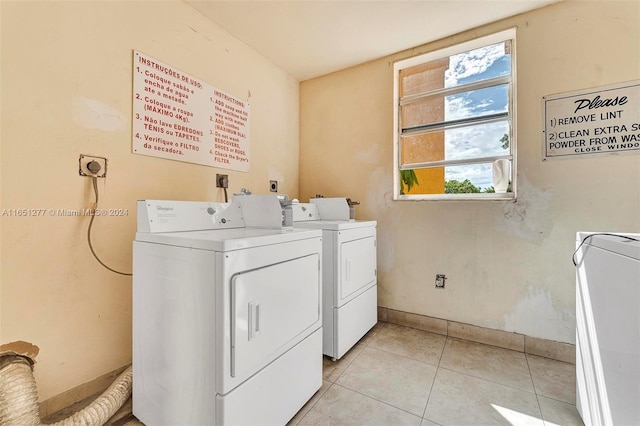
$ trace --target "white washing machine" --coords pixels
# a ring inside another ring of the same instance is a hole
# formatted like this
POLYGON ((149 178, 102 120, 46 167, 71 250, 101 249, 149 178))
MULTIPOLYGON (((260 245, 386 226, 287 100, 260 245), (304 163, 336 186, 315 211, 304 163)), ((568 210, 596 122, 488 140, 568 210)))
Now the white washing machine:
MULTIPOLYGON (((133 414, 147 425, 285 425, 322 385, 321 231, 299 229, 290 230, 246 228, 241 208, 238 204, 147 200, 138 202, 138 230, 133 246, 133 414)), ((280 208, 274 195, 273 202, 280 208)))
POLYGON ((350 218, 349 206, 345 198, 316 198, 307 203, 293 203, 293 229, 308 228, 323 230, 323 353, 335 360, 339 359, 363 337, 377 322, 377 290, 376 221, 357 221, 350 218))
POLYGON ((577 408, 586 425, 640 425, 640 234, 614 234, 578 232, 577 239, 576 261, 577 265, 576 306, 576 348, 577 408))

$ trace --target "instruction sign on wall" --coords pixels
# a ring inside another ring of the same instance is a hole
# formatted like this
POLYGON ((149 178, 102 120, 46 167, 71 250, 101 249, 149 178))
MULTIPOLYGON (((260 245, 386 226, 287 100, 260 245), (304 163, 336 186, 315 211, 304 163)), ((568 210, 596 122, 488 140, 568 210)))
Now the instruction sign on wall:
POLYGON ((543 160, 554 158, 565 158, 604 154, 617 154, 640 153, 640 80, 603 87, 543 97, 543 160))
POLYGON ((229 95, 198 79, 139 52, 134 51, 133 78, 133 106, 132 147, 133 153, 240 171, 249 171, 249 106, 248 102, 229 95))

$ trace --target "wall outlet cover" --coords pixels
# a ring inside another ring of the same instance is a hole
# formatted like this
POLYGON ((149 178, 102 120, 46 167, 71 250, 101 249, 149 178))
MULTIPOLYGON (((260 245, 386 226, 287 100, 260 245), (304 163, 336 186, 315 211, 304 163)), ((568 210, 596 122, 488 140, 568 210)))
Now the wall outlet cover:
POLYGON ((85 177, 94 177, 105 178, 107 171, 107 158, 97 156, 80 154, 79 159, 79 175, 85 177), (93 161, 97 162, 100 166, 99 170, 95 173, 89 169, 88 164, 93 161))

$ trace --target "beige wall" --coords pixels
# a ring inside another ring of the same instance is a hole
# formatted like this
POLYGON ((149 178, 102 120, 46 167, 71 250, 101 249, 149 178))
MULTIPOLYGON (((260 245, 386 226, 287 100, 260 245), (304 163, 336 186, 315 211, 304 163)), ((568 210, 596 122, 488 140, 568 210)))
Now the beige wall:
MULTIPOLYGON (((94 245, 107 263, 121 270, 131 271, 131 245, 135 231, 135 200, 145 198, 220 200, 221 194, 214 182, 216 171, 230 174, 230 193, 245 187, 265 193, 270 179, 279 180, 280 192, 305 199, 318 192, 328 196, 346 195, 362 202, 357 211, 358 218, 379 220, 379 304, 391 308, 572 343, 575 313, 574 302, 573 240, 576 230, 640 231, 640 155, 541 163, 541 96, 640 78, 639 2, 565 2, 354 68, 303 83, 300 88, 300 160, 298 164, 298 83, 182 2, 90 2, 1 2, 1 67, 0 209, 78 209, 88 207, 93 198, 89 179, 77 176, 78 154, 102 155, 109 158, 108 178, 100 183, 101 207, 129 209, 126 217, 97 219, 94 230, 94 245), (518 27, 518 135, 520 192, 518 202, 392 202, 392 61, 514 26, 518 27), (251 173, 243 173, 131 154, 132 52, 135 48, 251 103, 251 173), (99 114, 81 106, 86 99, 102 104, 112 114, 99 114), (447 289, 435 291, 433 282, 436 273, 447 273, 447 289)), ((87 217, 0 217, 0 343, 24 339, 41 347, 36 373, 41 401, 131 362, 131 279, 104 270, 90 255, 86 241, 87 217)))
POLYGON ((384 307, 566 342, 575 342, 575 276, 571 258, 576 230, 640 232, 640 154, 541 162, 542 96, 640 79, 640 2, 567 1, 353 68, 301 83, 300 94, 301 166, 300 195, 303 200, 319 192, 327 196, 349 196, 363 203, 357 208, 357 219, 378 219, 379 304, 384 307), (392 202, 393 133, 392 116, 393 62, 512 27, 517 27, 517 126, 519 195, 516 202, 392 202), (435 274, 447 274, 446 290, 434 289, 435 274))
MULTIPOLYGON (((298 82, 181 2, 2 2, 1 135, 1 209, 79 209, 88 207, 93 198, 89 179, 78 177, 78 154, 108 156, 108 178, 99 184, 101 207, 128 209, 127 217, 99 217, 94 224, 94 244, 102 259, 118 270, 132 271, 132 242, 136 229, 135 200, 147 198, 195 200, 221 200, 222 192, 215 188, 215 172, 229 173, 231 194, 246 186, 256 192, 268 192, 269 179, 279 180, 280 192, 298 195, 298 82), (251 103, 251 173, 244 173, 131 154, 132 51, 136 49, 251 103), (87 108, 85 100, 95 101, 99 109, 87 108)), ((35 371, 41 401, 131 362, 131 278, 117 275, 102 268, 91 256, 86 240, 88 217, 1 217, 0 343, 23 339, 41 347, 35 371)))

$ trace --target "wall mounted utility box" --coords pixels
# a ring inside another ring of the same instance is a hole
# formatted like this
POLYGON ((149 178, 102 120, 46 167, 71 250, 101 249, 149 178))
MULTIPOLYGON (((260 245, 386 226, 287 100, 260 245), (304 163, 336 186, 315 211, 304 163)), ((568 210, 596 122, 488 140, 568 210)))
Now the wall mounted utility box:
POLYGON ((107 157, 101 157, 81 154, 79 158, 79 175, 85 177, 98 177, 102 178, 106 177, 107 167, 107 157), (92 166, 97 163, 99 167, 95 170, 92 166), (89 164, 94 163, 91 165, 89 164))

